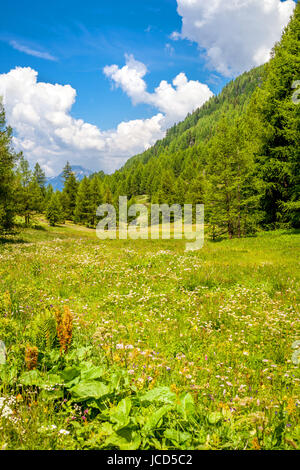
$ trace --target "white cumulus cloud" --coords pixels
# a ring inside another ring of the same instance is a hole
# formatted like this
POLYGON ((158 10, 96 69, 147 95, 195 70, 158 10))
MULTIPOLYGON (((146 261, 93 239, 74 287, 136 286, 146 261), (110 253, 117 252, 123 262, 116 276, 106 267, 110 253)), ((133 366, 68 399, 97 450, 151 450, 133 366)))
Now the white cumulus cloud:
POLYGON ((181 73, 175 77, 171 84, 164 80, 159 85, 154 91, 154 93, 149 93, 144 78, 147 72, 147 68, 143 63, 136 61, 132 55, 126 55, 126 65, 120 68, 117 65, 107 66, 103 69, 106 76, 112 79, 116 86, 121 87, 124 92, 129 96, 134 104, 142 103, 151 105, 156 108, 165 115, 166 125, 171 125, 185 118, 188 113, 203 105, 213 94, 207 85, 203 84, 198 81, 188 80, 185 74, 181 73))
POLYGON ((209 67, 226 76, 233 76, 251 68, 263 64, 269 60, 272 47, 280 39, 283 28, 286 26, 295 7, 295 1, 287 0, 283 2, 276 0, 177 0, 179 14, 182 18, 182 32, 174 32, 171 36, 172 40, 188 39, 198 44, 199 48, 203 50, 209 67))
POLYGON ((115 130, 102 131, 96 126, 72 117, 70 111, 76 99, 76 90, 69 85, 63 85, 38 82, 38 72, 28 67, 24 68, 18 67, 5 74, 0 74, 0 94, 3 98, 8 123, 14 129, 14 145, 17 150, 22 151, 32 165, 38 161, 49 176, 59 173, 67 160, 72 164, 81 164, 90 169, 101 169, 110 172, 120 167, 129 157, 147 149, 165 134, 166 128, 177 120, 184 118, 187 113, 202 104, 212 94, 206 86, 196 82, 188 81, 184 74, 179 74, 173 82, 174 87, 166 82, 162 82, 152 95, 148 93, 143 78, 147 70, 144 64, 136 61, 130 56, 125 67, 120 69, 116 66, 107 67, 105 73, 124 89, 134 103, 150 103, 160 111, 149 119, 138 119, 120 123, 115 130))

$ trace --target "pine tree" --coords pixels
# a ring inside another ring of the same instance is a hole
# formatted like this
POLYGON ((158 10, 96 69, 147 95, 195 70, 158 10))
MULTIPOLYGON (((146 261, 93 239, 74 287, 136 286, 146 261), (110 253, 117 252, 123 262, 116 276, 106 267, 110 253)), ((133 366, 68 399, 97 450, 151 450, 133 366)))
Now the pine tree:
POLYGON ((43 194, 45 194, 46 177, 44 172, 40 166, 37 162, 34 168, 33 176, 42 190, 43 194))
MULTIPOLYGON (((39 208, 39 212, 44 212, 44 211, 46 207, 46 178, 45 173, 37 162, 34 168, 33 175, 34 182, 35 181, 36 182, 40 189, 40 194, 36 197, 38 197, 38 200, 36 200, 36 204, 37 204, 39 208)), ((38 193, 38 191, 35 192, 38 193)))
POLYGON ((180 204, 182 206, 187 202, 186 199, 187 184, 186 183, 181 176, 176 180, 174 191, 174 197, 176 204, 180 204))
POLYGON ((74 213, 74 218, 75 222, 84 224, 89 226, 91 218, 92 212, 92 205, 90 187, 90 182, 88 178, 84 177, 82 181, 80 182, 77 194, 76 201, 76 207, 74 213))
POLYGON ((113 205, 114 202, 112 193, 109 187, 107 186, 104 191, 103 198, 103 203, 105 204, 109 204, 113 205))
POLYGON ((255 109, 259 124, 259 130, 261 146, 257 159, 259 169, 259 173, 265 184, 264 193, 262 199, 262 207, 265 213, 264 222, 266 226, 273 227, 277 224, 288 223, 295 227, 300 227, 300 205, 299 201, 300 191, 300 105, 293 102, 292 97, 294 93, 293 84, 300 79, 300 4, 297 3, 293 17, 284 32, 281 41, 274 47, 273 56, 266 69, 265 79, 262 85, 253 96, 251 106, 255 109))
POLYGON ((76 205, 76 200, 78 188, 78 183, 75 176, 68 161, 63 171, 64 183, 62 194, 62 202, 65 219, 74 220, 74 217, 76 205))
POLYGON ((96 175, 92 178, 90 184, 90 223, 93 228, 96 224, 96 220, 97 220, 96 216, 97 208, 102 204, 103 200, 103 193, 102 186, 100 178, 96 175))
POLYGON ((175 195, 175 178, 173 172, 169 170, 165 170, 161 175, 159 188, 157 192, 157 195, 156 202, 160 204, 168 204, 172 205, 173 203, 177 203, 175 195))
POLYGON ((46 209, 46 217, 49 222, 50 226, 55 226, 57 223, 62 222, 63 218, 63 209, 61 205, 59 194, 58 192, 54 193, 53 193, 46 209))
POLYGON ((49 203, 51 198, 54 191, 52 185, 48 185, 45 190, 45 206, 46 208, 49 203))
POLYGON ((21 154, 16 172, 16 185, 15 198, 17 213, 25 218, 25 225, 29 227, 32 216, 43 211, 45 207, 44 196, 41 188, 36 178, 30 169, 28 161, 21 154))
POLYGON ((17 158, 16 154, 12 151, 12 129, 6 126, 5 113, 0 99, 0 233, 11 228, 13 225, 13 220, 15 213, 15 208, 13 192, 14 192, 14 177, 13 170, 14 164, 17 158))
POLYGON ((45 202, 44 195, 42 189, 36 180, 34 176, 31 182, 30 182, 28 187, 29 199, 29 207, 31 212, 31 216, 34 213, 41 213, 44 211, 45 207, 45 202))
POLYGON ((203 170, 197 170, 197 174, 188 185, 188 189, 185 197, 185 201, 186 203, 195 205, 198 204, 204 204, 205 200, 205 190, 206 188, 204 172, 203 170))
POLYGON ((130 192, 132 196, 136 196, 141 194, 141 181, 143 173, 143 169, 141 163, 137 166, 137 167, 132 176, 130 191, 130 192))
POLYGON ((63 170, 63 176, 65 183, 71 175, 72 173, 72 168, 68 161, 63 170))
POLYGON ((208 178, 207 182, 206 213, 210 224, 212 239, 227 232, 229 238, 238 237, 254 230, 258 222, 258 205, 260 194, 260 186, 254 175, 254 161, 248 144, 246 127, 242 120, 232 120, 229 115, 220 122, 215 135, 211 142, 207 172, 208 178))
POLYGON ((21 154, 16 172, 17 189, 16 194, 16 204, 17 212, 19 215, 24 217, 26 226, 29 226, 30 222, 31 209, 30 196, 30 191, 29 186, 31 181, 32 175, 29 165, 28 161, 21 154))

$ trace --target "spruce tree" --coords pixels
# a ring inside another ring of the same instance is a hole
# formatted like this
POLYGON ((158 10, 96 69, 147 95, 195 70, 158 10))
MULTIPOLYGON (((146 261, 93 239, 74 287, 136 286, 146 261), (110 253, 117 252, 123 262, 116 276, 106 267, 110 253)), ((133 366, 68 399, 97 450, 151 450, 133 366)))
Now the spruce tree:
POLYGON ((92 206, 90 188, 90 182, 88 178, 84 177, 82 181, 80 182, 77 194, 76 201, 76 207, 74 213, 74 218, 75 222, 84 224, 89 226, 91 218, 92 212, 92 206))
POLYGON ((264 82, 254 95, 251 105, 255 110, 259 123, 258 127, 261 145, 257 158, 259 173, 265 184, 264 193, 262 199, 262 207, 265 213, 264 220, 265 225, 272 228, 279 224, 288 223, 295 227, 300 227, 300 206, 299 202, 300 190, 300 105, 293 101, 294 88, 295 84, 300 78, 300 5, 298 2, 291 20, 284 32, 281 40, 274 48, 271 61, 267 64, 264 82))
POLYGON ((21 154, 18 166, 16 170, 16 183, 15 200, 17 213, 25 218, 25 225, 29 227, 32 216, 42 212, 45 208, 45 204, 44 195, 40 186, 33 172, 31 172, 28 161, 21 154))
POLYGON ((234 120, 227 116, 220 122, 216 133, 210 144, 209 161, 206 174, 207 178, 206 213, 210 225, 212 238, 228 233, 229 238, 238 237, 254 231, 258 223, 259 217, 258 205, 260 194, 260 185, 254 174, 254 160, 247 139, 247 130, 244 122, 240 119, 234 120))
POLYGON ((12 148, 12 132, 11 128, 7 127, 5 117, 5 112, 0 99, 0 233, 11 228, 13 225, 13 219, 15 214, 14 191, 14 179, 13 168, 17 157, 12 148))
POLYGON ((46 217, 49 222, 50 226, 55 226, 57 223, 62 222, 63 218, 63 209, 61 205, 59 194, 58 192, 54 193, 53 193, 49 202, 46 209, 46 217))
POLYGON ((103 191, 101 181, 100 179, 96 174, 92 179, 90 183, 90 223, 93 228, 96 224, 96 220, 97 220, 96 216, 97 208, 102 204, 103 200, 103 191))
POLYGON ((114 201, 113 199, 113 195, 109 187, 107 185, 104 191, 103 198, 103 204, 109 204, 113 205, 114 201))
POLYGON ((54 191, 52 185, 48 185, 45 190, 45 206, 46 208, 49 203, 51 198, 54 191))
POLYGON ((40 166, 37 162, 34 168, 33 175, 35 179, 40 187, 44 195, 45 193, 46 177, 44 172, 40 166))
POLYGON ((78 183, 75 176, 68 161, 63 171, 64 183, 61 200, 62 200, 64 215, 65 219, 74 220, 75 209, 76 207, 76 202, 78 187, 78 183))

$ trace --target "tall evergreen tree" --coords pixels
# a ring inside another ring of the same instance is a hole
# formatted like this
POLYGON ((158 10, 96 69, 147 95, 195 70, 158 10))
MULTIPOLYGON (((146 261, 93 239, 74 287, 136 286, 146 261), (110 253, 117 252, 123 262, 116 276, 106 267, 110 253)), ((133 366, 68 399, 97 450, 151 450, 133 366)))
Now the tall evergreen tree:
POLYGON ((38 162, 37 162, 34 168, 33 175, 33 176, 37 182, 40 187, 42 191, 43 195, 45 195, 46 190, 45 192, 46 178, 45 173, 42 169, 38 162))
POLYGON ((7 127, 5 117, 5 112, 0 99, 0 233, 3 231, 11 228, 13 224, 13 220, 15 212, 15 208, 13 191, 14 179, 13 168, 17 157, 12 148, 12 132, 11 128, 7 127))
POLYGON ((38 213, 42 212, 45 208, 44 203, 44 196, 41 188, 36 178, 30 169, 28 161, 21 154, 16 173, 17 188, 15 198, 17 213, 25 218, 25 225, 29 226, 31 217, 38 213))
MULTIPOLYGON (((96 174, 92 179, 90 183, 90 222, 91 226, 95 226, 96 224, 97 217, 96 216, 97 208, 102 204, 103 200, 103 191, 101 181, 100 179, 96 174)), ((119 195, 118 193, 117 198, 119 195)))
POLYGON ((114 202, 112 193, 109 187, 107 185, 105 189, 104 188, 103 199, 103 204, 109 204, 113 205, 114 202))
POLYGON ((74 220, 75 209, 76 207, 76 202, 78 187, 78 183, 70 165, 68 161, 63 171, 64 183, 62 194, 62 202, 64 214, 66 219, 70 220, 74 220))
POLYGON ((63 210, 58 192, 54 193, 53 193, 49 202, 46 209, 46 217, 49 222, 50 226, 54 226, 58 223, 63 221, 63 210))
POLYGON ((300 227, 300 205, 299 201, 300 193, 300 106, 293 101, 292 97, 294 93, 293 84, 300 79, 300 4, 297 3, 293 17, 283 33, 281 41, 275 45, 271 61, 267 64, 265 78, 262 87, 258 88, 253 97, 251 105, 255 109, 259 124, 258 128, 261 140, 261 146, 257 159, 260 175, 265 183, 265 190, 262 199, 262 207, 265 213, 264 221, 265 225, 272 227, 279 223, 289 223, 296 227, 300 227))
POLYGON ((89 226, 91 220, 92 212, 92 205, 90 187, 90 180, 85 176, 81 182, 80 182, 77 194, 76 201, 76 207, 74 213, 74 218, 75 222, 81 223, 89 226))
POLYGON ((209 163, 207 168, 208 186, 206 201, 206 210, 213 238, 227 232, 230 239, 231 237, 244 235, 255 228, 258 222, 258 205, 260 194, 260 185, 254 174, 254 160, 247 143, 247 133, 244 124, 241 120, 233 120, 228 116, 223 118, 211 143, 209 158, 209 163))
POLYGON ((48 185, 45 190, 45 206, 46 208, 51 198, 54 191, 52 185, 48 185))
POLYGON ((63 170, 63 176, 65 183, 71 175, 72 173, 72 168, 69 162, 67 162, 63 170))

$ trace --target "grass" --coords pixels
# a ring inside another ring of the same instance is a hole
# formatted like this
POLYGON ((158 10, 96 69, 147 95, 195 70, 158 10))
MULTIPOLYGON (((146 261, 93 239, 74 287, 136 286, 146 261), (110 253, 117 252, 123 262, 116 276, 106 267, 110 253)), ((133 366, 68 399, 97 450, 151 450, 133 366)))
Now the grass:
POLYGON ((7 364, 0 366, 0 448, 15 449, 292 449, 300 448, 299 404, 299 373, 293 345, 299 338, 299 267, 297 255, 299 251, 299 234, 291 231, 266 232, 252 238, 214 243, 206 241, 203 250, 185 253, 185 241, 176 240, 99 241, 94 231, 69 224, 50 229, 42 220, 40 230, 26 229, 0 245, 0 341, 3 337, 7 348, 7 364), (57 340, 50 341, 50 327, 45 327, 57 311, 70 312, 73 318, 73 346, 65 353, 60 353, 57 340), (24 358, 35 346, 38 350, 37 365, 29 368, 24 358))

